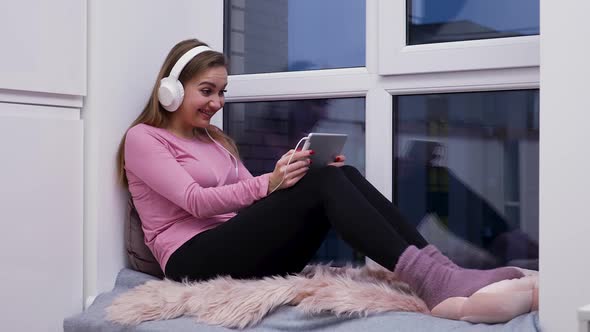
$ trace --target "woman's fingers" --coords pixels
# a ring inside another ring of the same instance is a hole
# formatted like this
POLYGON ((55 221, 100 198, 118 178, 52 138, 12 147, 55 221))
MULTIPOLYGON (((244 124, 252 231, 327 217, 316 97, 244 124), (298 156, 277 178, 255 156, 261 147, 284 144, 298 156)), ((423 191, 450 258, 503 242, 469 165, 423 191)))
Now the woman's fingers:
POLYGON ((292 163, 287 166, 283 166, 279 169, 283 178, 283 182, 280 188, 287 188, 292 186, 296 183, 306 174, 309 169, 309 160, 308 159, 304 160, 300 160, 294 163, 292 163))
POLYGON ((290 150, 284 154, 281 158, 286 157, 288 157, 294 152, 296 151, 292 149, 290 150))
POLYGON ((280 167, 287 164, 290 159, 292 160, 290 157, 294 151, 295 150, 291 150, 286 153, 282 155, 279 159, 276 164, 279 168, 280 167))
POLYGON ((292 162, 284 168, 287 172, 287 173, 291 173, 299 169, 304 167, 308 167, 310 165, 310 161, 309 159, 305 159, 303 160, 299 160, 295 162, 292 162))
POLYGON ((314 152, 313 150, 306 150, 304 151, 299 151, 295 152, 295 156, 297 159, 308 158, 315 153, 314 152))
POLYGON ((307 172, 311 163, 309 156, 314 152, 309 150, 301 151, 290 150, 281 157, 277 162, 272 177, 272 183, 279 182, 278 180, 282 179, 282 183, 279 188, 281 189, 290 187, 299 181, 307 172))
POLYGON ((345 165, 345 163, 343 162, 333 162, 328 164, 329 166, 333 166, 340 167, 345 165))
POLYGON ((294 185, 298 182, 305 176, 306 172, 304 172, 304 173, 296 177, 289 180, 288 181, 288 185, 289 187, 294 185))
POLYGON ((333 162, 329 163, 328 164, 328 165, 333 166, 339 167, 343 166, 346 159, 347 158, 343 155, 339 155, 335 157, 333 162))
POLYGON ((310 150, 303 151, 299 151, 291 150, 285 154, 281 157, 281 160, 285 160, 288 162, 290 159, 292 163, 298 160, 309 158, 310 155, 314 152, 310 150))
POLYGON ((287 173, 286 178, 288 179, 292 179, 305 174, 309 169, 310 168, 306 166, 297 169, 291 172, 287 173))

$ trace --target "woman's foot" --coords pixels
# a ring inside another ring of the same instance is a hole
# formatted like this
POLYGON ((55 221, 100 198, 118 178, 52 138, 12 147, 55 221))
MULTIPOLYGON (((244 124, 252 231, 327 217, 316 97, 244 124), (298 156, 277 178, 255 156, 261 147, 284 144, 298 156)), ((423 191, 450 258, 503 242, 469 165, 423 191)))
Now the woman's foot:
POLYGON ((429 250, 424 251, 419 249, 414 246, 410 246, 404 252, 399 259, 394 271, 399 278, 411 286, 425 302, 430 309, 446 299, 452 297, 469 297, 478 290, 490 284, 503 280, 519 278, 523 277, 523 273, 517 269, 509 267, 498 268, 493 270, 479 270, 458 268, 449 264, 441 263, 429 255, 429 250))
POLYGON ((454 269, 461 269, 461 267, 457 265, 453 262, 446 256, 439 251, 434 245, 430 244, 423 248, 421 250, 436 261, 437 261, 443 265, 454 269))

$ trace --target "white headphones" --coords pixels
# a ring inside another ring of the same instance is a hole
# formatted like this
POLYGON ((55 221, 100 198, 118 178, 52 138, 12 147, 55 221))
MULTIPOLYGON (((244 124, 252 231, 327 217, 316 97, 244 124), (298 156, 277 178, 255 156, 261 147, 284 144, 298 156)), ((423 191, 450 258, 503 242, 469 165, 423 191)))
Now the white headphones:
POLYGON ((179 76, 183 69, 194 57, 203 52, 212 50, 206 46, 197 46, 184 54, 176 63, 171 70, 169 75, 161 80, 158 92, 158 98, 160 103, 167 111, 172 112, 176 111, 182 103, 184 95, 184 89, 182 84, 178 79, 179 76))

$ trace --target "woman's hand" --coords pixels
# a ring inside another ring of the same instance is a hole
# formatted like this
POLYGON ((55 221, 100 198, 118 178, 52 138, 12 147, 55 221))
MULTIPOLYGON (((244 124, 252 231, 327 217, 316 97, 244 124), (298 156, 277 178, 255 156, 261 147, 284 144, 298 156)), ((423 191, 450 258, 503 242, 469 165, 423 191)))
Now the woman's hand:
POLYGON ((343 155, 339 155, 335 157, 334 162, 328 164, 328 165, 333 166, 339 167, 343 166, 346 159, 347 158, 343 155))
POLYGON ((269 179, 268 190, 269 194, 277 190, 288 188, 294 185, 305 175, 309 168, 311 161, 309 157, 313 152, 312 150, 300 151, 291 150, 283 155, 276 164, 275 168, 269 179), (288 166, 287 163, 291 160, 288 166))

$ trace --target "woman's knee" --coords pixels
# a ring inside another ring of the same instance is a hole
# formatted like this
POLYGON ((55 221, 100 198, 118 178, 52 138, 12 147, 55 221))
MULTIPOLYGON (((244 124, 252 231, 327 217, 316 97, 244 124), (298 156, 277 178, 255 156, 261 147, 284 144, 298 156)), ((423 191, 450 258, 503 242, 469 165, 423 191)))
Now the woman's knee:
POLYGON ((348 176, 362 176, 362 175, 359 170, 355 167, 350 165, 344 165, 340 167, 341 171, 345 173, 348 176))
POLYGON ((317 177, 322 178, 323 178, 336 175, 341 173, 343 171, 339 168, 341 167, 331 166, 327 166, 319 168, 313 169, 310 171, 315 173, 317 177))
POLYGON ((319 168, 315 169, 312 169, 309 174, 312 181, 320 188, 324 189, 329 188, 337 188, 339 183, 343 181, 348 181, 348 178, 340 167, 332 166, 328 166, 319 168))

